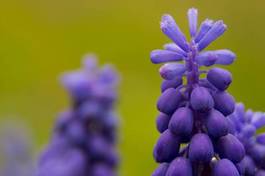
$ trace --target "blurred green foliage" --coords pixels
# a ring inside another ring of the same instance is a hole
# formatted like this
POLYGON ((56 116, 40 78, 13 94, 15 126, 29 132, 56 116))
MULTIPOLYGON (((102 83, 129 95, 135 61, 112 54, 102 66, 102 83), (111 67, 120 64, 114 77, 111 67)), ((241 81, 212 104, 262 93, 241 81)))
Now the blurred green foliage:
POLYGON ((85 53, 92 52, 98 54, 101 63, 114 63, 122 75, 122 84, 120 88, 120 100, 118 108, 122 118, 121 139, 120 145, 122 157, 121 174, 127 176, 150 175, 155 166, 152 156, 152 149, 158 135, 155 129, 155 117, 157 113, 155 106, 157 98, 160 93, 159 88, 161 80, 157 72, 158 67, 150 63, 149 54, 152 49, 160 48, 168 40, 161 32, 159 26, 160 17, 164 13, 170 13, 175 17, 179 25, 187 32, 186 10, 191 6, 198 7, 201 21, 206 18, 223 19, 229 28, 225 35, 213 44, 210 48, 229 48, 237 53, 238 58, 234 65, 228 68, 233 72, 234 81, 229 91, 233 94, 237 101, 243 101, 247 107, 251 107, 255 110, 265 111, 265 75, 265 69, 264 49, 265 37, 264 33, 265 27, 265 2, 260 0, 176 0, 10 0, 6 1, 2 0, 0 6, 0 122, 11 116, 19 117, 29 125, 36 139, 36 152, 48 141, 56 114, 68 106, 68 96, 58 83, 58 75, 67 70, 77 69, 80 65, 80 59, 85 53))

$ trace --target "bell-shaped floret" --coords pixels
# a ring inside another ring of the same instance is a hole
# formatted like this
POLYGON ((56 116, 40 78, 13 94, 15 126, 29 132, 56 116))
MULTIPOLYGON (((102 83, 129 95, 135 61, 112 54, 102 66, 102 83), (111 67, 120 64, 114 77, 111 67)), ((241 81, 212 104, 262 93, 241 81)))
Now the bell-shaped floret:
POLYGON ((265 114, 260 112, 255 112, 257 113, 254 113, 252 117, 251 122, 257 129, 261 128, 265 126, 265 114))
POLYGON ((177 79, 175 78, 179 77, 183 77, 181 76, 185 73, 186 69, 186 66, 184 64, 176 63, 167 63, 160 67, 159 71, 162 78, 166 79, 167 80, 177 79))
POLYGON ((154 149, 154 153, 153 154, 156 161, 160 163, 173 161, 172 160, 177 156, 178 156, 180 144, 177 136, 176 136, 169 130, 167 130, 163 132, 158 140, 158 141, 154 149))
POLYGON ((224 159, 220 160, 214 165, 213 170, 212 176, 240 176, 240 175, 236 167, 232 162, 227 159, 224 159))
POLYGON ((207 78, 208 81, 212 84, 218 89, 221 91, 223 91, 227 89, 232 81, 232 76, 230 72, 226 70, 219 68, 212 68, 212 69, 208 71, 207 78))
POLYGON ((182 81, 183 82, 181 77, 177 77, 176 79, 170 80, 163 80, 162 84, 161 85, 161 92, 163 92, 167 89, 170 88, 176 88, 181 85, 182 85, 182 81))
POLYGON ((246 138, 250 138, 254 136, 256 132, 256 128, 252 125, 250 124, 246 124, 248 125, 243 126, 241 130, 242 137, 243 136, 246 138))
POLYGON ((211 28, 199 42, 198 45, 198 50, 200 51, 207 47, 207 46, 215 40, 224 33, 227 27, 226 26, 223 22, 224 21, 218 20, 220 21, 215 22, 211 28))
POLYGON ((151 53, 150 57, 152 62, 155 64, 164 63, 166 62, 179 61, 183 60, 183 55, 180 54, 176 52, 167 50, 153 50, 151 53))
POLYGON ((191 95, 190 100, 191 105, 193 109, 198 111, 200 112, 204 112, 208 111, 213 108, 214 104, 214 103, 213 99, 211 95, 207 89, 203 87, 197 87, 192 91, 191 95))
POLYGON ((197 9, 193 8, 190 8, 188 11, 187 15, 188 15, 189 24, 189 28, 191 37, 195 37, 195 36, 197 32, 197 23, 198 13, 197 9))
POLYGON ((166 176, 166 175, 169 165, 168 163, 162 163, 162 165, 161 163, 153 173, 152 176, 166 176))
POLYGON ((38 170, 36 175, 39 176, 50 176, 54 175, 59 176, 71 176, 76 175, 85 176, 86 174, 86 168, 87 162, 84 153, 80 152, 79 150, 71 149, 61 152, 63 151, 57 152, 62 149, 58 148, 56 152, 61 154, 54 155, 51 157, 46 162, 42 163, 38 170))
POLYGON ((229 65, 233 63, 236 57, 236 56, 232 51, 225 49, 221 49, 223 50, 207 51, 199 53, 196 59, 199 65, 204 66, 211 66, 215 64, 225 65, 229 65))
POLYGON ((185 138, 190 136, 192 132, 193 126, 193 114, 191 110, 187 107, 182 107, 178 109, 177 109, 174 114, 173 114, 169 123, 169 128, 171 131, 172 132, 177 135, 181 138, 185 138))
POLYGON ((191 162, 187 159, 183 157, 179 157, 177 158, 171 162, 171 163, 168 169, 166 176, 191 176, 193 175, 191 162))
POLYGON ((257 134, 256 141, 260 144, 264 144, 265 146, 265 133, 263 133, 258 135, 257 134))
POLYGON ((213 94, 214 104, 215 102, 215 108, 219 111, 225 116, 229 115, 233 113, 235 108, 235 101, 233 97, 234 96, 232 96, 226 92, 217 92, 213 94))
POLYGON ((167 14, 165 15, 163 15, 160 26, 164 34, 166 35, 182 49, 187 52, 188 50, 188 45, 186 39, 184 35, 179 28, 172 16, 171 16, 167 14))
POLYGON ((169 115, 173 114, 174 112, 178 107, 182 99, 182 94, 181 96, 180 92, 173 88, 170 88, 163 92, 159 99, 157 103, 157 107, 159 111, 169 115))
POLYGON ((78 121, 73 121, 67 128, 65 134, 68 139, 72 142, 78 145, 83 145, 86 143, 86 139, 85 141, 87 135, 86 130, 82 123, 81 123, 78 121))
POLYGON ((245 155, 245 151, 244 147, 240 141, 234 136, 230 134, 227 135, 222 137, 217 141, 216 149, 217 148, 218 153, 221 158, 226 158, 230 160, 235 163, 237 163, 241 161, 245 155))
POLYGON ((189 147, 189 159, 193 162, 199 162, 206 163, 210 162, 212 158, 214 155, 214 150, 213 145, 209 136, 203 133, 198 133, 192 137, 189 147))
POLYGON ((163 113, 160 113, 157 118, 156 120, 156 124, 157 130, 161 133, 163 133, 167 128, 168 130, 168 126, 170 119, 171 118, 167 115, 163 113))
POLYGON ((197 43, 204 37, 206 33, 210 30, 214 23, 213 20, 211 20, 207 19, 203 21, 200 26, 198 33, 195 38, 194 40, 196 44, 197 43))
POLYGON ((184 57, 185 56, 186 58, 187 54, 187 53, 180 48, 179 46, 174 43, 169 43, 167 44, 166 44, 163 46, 165 50, 167 50, 175 52, 183 56, 184 57))
POLYGON ((256 144, 253 146, 248 150, 249 154, 253 159, 256 163, 257 164, 260 166, 263 166, 264 168, 265 158, 265 146, 260 144, 256 144))
POLYGON ((238 169, 241 175, 255 176, 253 175, 255 175, 255 171, 256 167, 254 162, 251 157, 250 157, 247 155, 246 155, 241 162, 237 164, 238 169))
POLYGON ((223 116, 223 114, 218 111, 213 109, 209 114, 206 120, 206 125, 208 133, 211 137, 218 138, 222 136, 223 136, 227 135, 229 128, 227 119, 223 116))

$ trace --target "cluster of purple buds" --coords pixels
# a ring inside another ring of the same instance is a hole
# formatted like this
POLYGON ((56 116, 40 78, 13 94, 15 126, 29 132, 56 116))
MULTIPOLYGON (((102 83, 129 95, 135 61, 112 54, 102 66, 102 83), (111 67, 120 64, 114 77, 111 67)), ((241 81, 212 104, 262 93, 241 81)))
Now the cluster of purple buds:
POLYGON ((236 57, 234 53, 226 49, 211 51, 202 51, 212 42, 224 33, 226 29, 226 25, 221 21, 213 21, 208 19, 204 20, 197 31, 197 10, 193 8, 188 10, 189 27, 191 39, 189 43, 173 18, 169 15, 163 15, 161 23, 161 28, 164 34, 171 39, 174 43, 166 44, 163 50, 155 50, 151 52, 151 61, 156 64, 165 63, 160 69, 160 74, 164 80, 161 86, 162 94, 157 103, 157 107, 160 112, 157 118, 157 128, 161 135, 157 142, 153 152, 156 162, 160 163, 159 167, 154 171, 153 176, 239 176, 240 174, 236 166, 245 156, 245 150, 243 145, 234 135, 230 133, 229 121, 227 116, 233 113, 235 106, 234 98, 226 91, 232 81, 232 77, 229 71, 220 68, 214 67, 208 70, 204 69, 217 64, 222 65, 227 65, 232 64, 236 57))
POLYGON ((261 112, 254 112, 250 110, 245 111, 244 104, 240 103, 236 105, 235 112, 228 117, 231 123, 231 133, 235 135, 242 143, 245 147, 246 155, 242 161, 238 165, 241 175, 248 176, 265 176, 265 133, 257 134, 257 130, 258 130, 265 126, 265 114, 261 112))
POLYGON ((119 160, 116 148, 118 119, 114 110, 114 106, 117 98, 117 87, 119 80, 118 74, 116 72, 110 65, 106 65, 102 68, 98 68, 96 59, 91 56, 87 56, 84 60, 82 69, 74 72, 64 74, 61 78, 61 82, 71 96, 72 102, 72 107, 68 110, 60 114, 55 126, 52 138, 50 143, 43 153, 39 160, 38 172, 37 176, 115 176, 119 160))

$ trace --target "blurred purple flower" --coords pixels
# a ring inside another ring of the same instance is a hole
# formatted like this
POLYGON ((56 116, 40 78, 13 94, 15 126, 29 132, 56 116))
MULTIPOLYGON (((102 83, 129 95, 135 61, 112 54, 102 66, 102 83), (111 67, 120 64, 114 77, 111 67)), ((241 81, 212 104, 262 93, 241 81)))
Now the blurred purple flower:
POLYGON ((235 112, 228 117, 231 122, 231 124, 233 131, 231 131, 243 144, 246 150, 246 155, 242 161, 238 164, 238 168, 240 168, 241 174, 249 176, 261 175, 265 173, 265 133, 257 134, 257 130, 265 128, 265 113, 259 112, 254 112, 250 110, 245 111, 245 107, 242 103, 238 103, 236 107, 235 112))
POLYGON ((113 67, 109 65, 106 65, 102 68, 98 68, 96 58, 90 55, 85 57, 83 64, 83 68, 77 71, 65 73, 60 79, 63 85, 70 95, 72 99, 73 105, 70 109, 60 114, 56 123, 50 143, 43 152, 39 159, 39 163, 36 176, 112 176, 117 175, 116 171, 119 161, 118 155, 116 149, 116 144, 117 136, 116 132, 118 125, 117 115, 115 113, 114 108, 117 97, 117 86, 119 82, 119 76, 113 67))

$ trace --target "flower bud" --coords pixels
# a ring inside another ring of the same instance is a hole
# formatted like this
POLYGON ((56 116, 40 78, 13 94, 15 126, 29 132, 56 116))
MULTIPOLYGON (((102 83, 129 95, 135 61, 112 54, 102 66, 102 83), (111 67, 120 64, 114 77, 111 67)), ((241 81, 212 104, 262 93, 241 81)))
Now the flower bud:
POLYGON ((212 68, 212 69, 208 71, 207 78, 208 81, 212 84, 218 89, 221 91, 222 91, 226 90, 232 81, 232 76, 230 72, 226 70, 219 68, 212 68))
POLYGON ((249 153, 250 155, 256 163, 256 164, 264 167, 265 159, 265 146, 260 144, 256 144, 251 148, 249 149, 249 153))
POLYGON ((170 166, 169 167, 166 175, 169 176, 190 176, 194 175, 192 173, 192 167, 191 163, 188 159, 181 157, 179 157, 177 158, 171 162, 170 166))
POLYGON ((189 148, 189 159, 193 162, 201 162, 206 163, 210 162, 214 154, 214 151, 213 146, 211 140, 208 135, 201 133, 197 133, 199 134, 194 135, 191 140, 189 148))
POLYGON ((161 133, 163 133, 167 128, 168 130, 168 126, 170 118, 168 115, 161 113, 160 113, 157 118, 156 122, 157 130, 161 133))
POLYGON ((159 165, 157 169, 153 172, 152 176, 166 176, 166 175, 169 165, 168 163, 163 163, 159 165))
POLYGON ((174 114, 173 114, 169 123, 169 129, 175 134, 181 137, 185 138, 191 135, 193 127, 193 116, 192 112, 189 108, 185 107, 183 107, 178 109, 177 109, 174 114))
POLYGON ((237 169, 233 163, 227 159, 223 159, 221 160, 220 160, 215 164, 213 168, 213 172, 212 176, 240 176, 240 175, 237 169))
POLYGON ((256 141, 260 144, 264 144, 265 146, 265 133, 258 135, 256 139, 256 141))
POLYGON ((227 134, 228 132, 228 124, 227 120, 223 115, 223 114, 218 111, 213 109, 209 114, 206 121, 206 125, 208 133, 211 137, 218 138, 227 134))
POLYGON ((159 111, 169 115, 173 114, 174 112, 177 108, 182 99, 181 95, 177 90, 173 88, 170 88, 163 92, 158 101, 157 106, 157 107, 159 111))
POLYGON ((165 50, 153 50, 151 53, 150 57, 152 62, 156 64, 162 63, 166 62, 179 61, 183 59, 183 56, 180 54, 176 52, 165 50))
POLYGON ((154 157, 156 161, 160 163, 165 162, 169 162, 171 161, 178 155, 180 144, 177 137, 172 133, 171 134, 170 130, 166 130, 161 134, 160 138, 159 138, 154 150, 154 157))
POLYGON ((240 141, 234 136, 230 134, 227 135, 222 137, 217 141, 217 146, 216 146, 219 153, 219 156, 222 158, 226 158, 230 160, 235 163, 237 163, 241 161, 245 155, 245 151, 244 147, 240 141))
POLYGON ((207 89, 203 87, 198 87, 194 89, 191 94, 190 102, 193 109, 201 112, 205 112, 208 111, 213 108, 214 104, 214 103, 213 99, 211 95, 207 89))
POLYGON ((225 116, 229 115, 233 113, 235 108, 235 101, 233 97, 229 94, 226 92, 218 92, 214 94, 213 97, 215 105, 215 108, 219 111, 225 116))
POLYGON ((255 169, 256 167, 254 161, 251 159, 252 158, 246 155, 241 162, 237 164, 238 169, 241 175, 255 175, 255 169))
POLYGON ((182 78, 178 77, 180 78, 178 78, 171 80, 163 80, 161 87, 161 92, 163 92, 169 88, 176 88, 182 84, 182 78))

